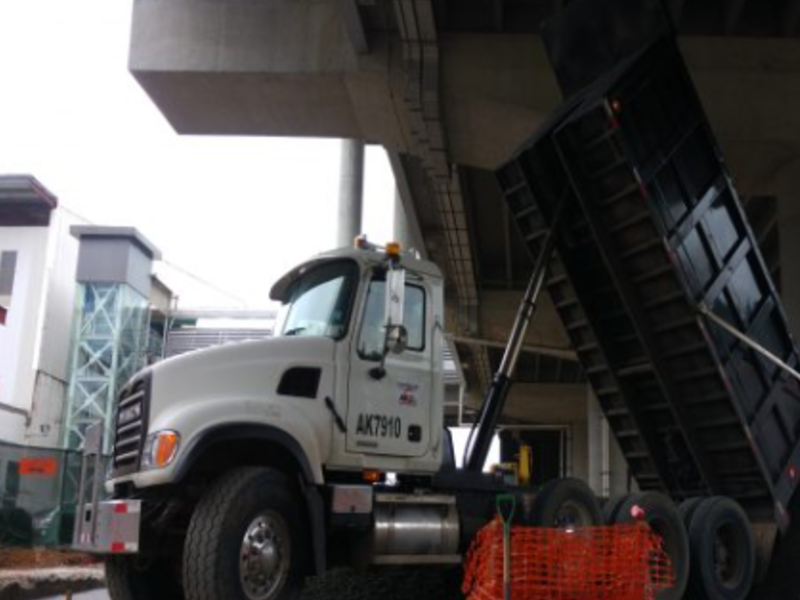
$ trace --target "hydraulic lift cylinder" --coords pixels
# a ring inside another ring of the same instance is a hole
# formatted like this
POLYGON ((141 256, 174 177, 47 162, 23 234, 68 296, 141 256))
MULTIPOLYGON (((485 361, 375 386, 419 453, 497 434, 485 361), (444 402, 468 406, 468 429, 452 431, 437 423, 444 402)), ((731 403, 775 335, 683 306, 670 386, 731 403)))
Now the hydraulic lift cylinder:
POLYGON ((497 423, 505 405, 515 369, 531 319, 534 315, 546 272, 555 247, 555 235, 564 212, 566 198, 557 205, 551 226, 543 242, 524 296, 519 308, 500 366, 494 377, 486 398, 483 403, 466 451, 464 464, 467 471, 480 472, 486 460, 497 423))

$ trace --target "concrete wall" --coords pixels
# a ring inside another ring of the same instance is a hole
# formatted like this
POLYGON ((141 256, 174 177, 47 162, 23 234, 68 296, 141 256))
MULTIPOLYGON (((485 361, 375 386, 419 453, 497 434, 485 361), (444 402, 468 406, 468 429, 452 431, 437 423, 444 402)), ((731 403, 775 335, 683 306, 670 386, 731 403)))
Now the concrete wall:
MULTIPOLYGON (((516 422, 544 426, 562 426, 567 428, 567 462, 565 475, 582 479, 599 495, 604 493, 613 496, 628 492, 628 466, 611 431, 605 435, 601 432, 606 420, 588 387, 584 385, 515 384, 510 393, 503 419, 504 423, 516 422), (607 456, 608 471, 605 481, 603 476, 605 469, 602 458, 604 451, 607 456)), ((467 402, 472 406, 478 406, 481 398, 472 390, 467 402)), ((629 491, 635 491, 635 486, 629 491)))
POLYGON ((38 356, 30 418, 25 442, 37 446, 56 447, 60 445, 64 403, 66 391, 75 307, 76 283, 76 267, 78 258, 79 242, 70 235, 70 226, 84 222, 61 208, 53 212, 50 229, 47 265, 45 313, 37 350, 38 356))
MULTIPOLYGON (((563 426, 567 428, 566 469, 565 475, 586 479, 589 475, 589 454, 586 403, 587 387, 582 385, 515 384, 511 390, 503 417, 502 423, 517 422, 524 424, 551 426, 563 426)), ((477 399, 477 395, 473 394, 468 401, 474 406, 477 399)))
POLYGON ((65 380, 67 376, 67 365, 69 356, 76 289, 76 269, 79 245, 78 241, 70 235, 70 227, 84 221, 58 208, 53 214, 50 229, 51 233, 48 251, 46 302, 38 364, 39 369, 60 380, 65 380))
POLYGON ((45 280, 49 234, 48 227, 2 227, 0 231, 0 251, 17 251, 17 258, 15 280, 6 325, 0 328, 0 415, 0 440, 24 443, 25 415, 31 408, 35 378, 34 362, 39 341, 39 334, 43 318, 45 280))
POLYGON ((612 432, 609 428, 607 421, 594 394, 589 390, 587 394, 587 424, 586 447, 588 460, 586 481, 597 495, 607 497, 613 497, 628 492, 628 468, 627 463, 612 432))
POLYGON ((50 227, 0 227, 0 251, 14 251, 18 252, 13 294, 6 327, 0 327, 0 440, 23 444, 57 446, 59 442, 62 406, 64 401, 76 285, 75 281, 78 247, 78 241, 69 235, 69 227, 79 220, 61 209, 53 211, 50 227))
POLYGON ((130 239, 118 237, 112 238, 99 238, 83 236, 79 245, 77 272, 73 269, 73 278, 82 283, 126 283, 143 296, 149 296, 151 286, 152 260, 141 248, 130 239))

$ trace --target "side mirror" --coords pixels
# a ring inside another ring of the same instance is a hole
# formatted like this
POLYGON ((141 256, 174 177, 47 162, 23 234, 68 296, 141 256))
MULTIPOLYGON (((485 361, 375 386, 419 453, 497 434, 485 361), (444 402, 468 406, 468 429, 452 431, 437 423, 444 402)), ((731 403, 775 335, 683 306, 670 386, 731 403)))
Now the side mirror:
POLYGON ((391 331, 392 326, 402 326, 404 313, 405 281, 405 270, 401 268, 393 268, 388 270, 386 277, 385 308, 385 317, 384 321, 391 331))
POLYGON ((399 354, 406 350, 408 343, 408 333, 406 328, 402 325, 391 325, 386 340, 386 348, 393 353, 399 354))
POLYGON ((389 269, 386 274, 385 303, 384 321, 385 325, 385 334, 384 343, 380 366, 375 367, 368 372, 375 379, 381 380, 386 375, 385 364, 387 353, 401 354, 408 346, 408 333, 403 324, 405 289, 405 270, 400 267, 389 269))

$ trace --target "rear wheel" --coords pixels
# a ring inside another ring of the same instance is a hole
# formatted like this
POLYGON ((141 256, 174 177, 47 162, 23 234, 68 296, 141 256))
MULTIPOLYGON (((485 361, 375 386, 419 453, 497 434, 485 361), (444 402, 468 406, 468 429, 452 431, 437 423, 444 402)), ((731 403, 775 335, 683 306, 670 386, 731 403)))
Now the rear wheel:
POLYGON ((106 582, 111 600, 181 600, 185 597, 180 583, 180 566, 178 558, 171 560, 166 558, 146 559, 138 556, 118 555, 108 556, 105 564, 106 582))
POLYGON ((188 600, 289 600, 298 596, 308 568, 309 558, 308 530, 297 499, 284 475, 272 469, 250 467, 237 470, 221 478, 208 491, 198 504, 192 516, 185 543, 183 577, 188 600))
POLYGON ((681 600, 688 584, 690 559, 688 536, 679 513, 673 502, 664 495, 652 492, 645 493, 629 495, 620 505, 615 518, 615 523, 630 523, 636 521, 634 508, 639 506, 644 512, 644 519, 657 535, 661 536, 665 553, 669 558, 674 572, 675 582, 674 586, 658 593, 657 600, 681 600))
POLYGON ((755 567, 755 550, 753 534, 748 519, 741 507, 731 499, 723 497, 713 497, 703 501, 697 509, 689 533, 692 556, 692 569, 690 586, 697 596, 713 600, 744 600, 748 595, 754 583, 755 567))
POLYGON ((697 497, 685 500, 681 503, 678 509, 682 520, 688 533, 694 517, 699 507, 707 498, 697 497))
POLYGON ((627 495, 612 496, 602 507, 603 516, 603 524, 615 524, 617 514, 620 507, 627 499, 627 495))
POLYGON ((594 526, 602 524, 603 520, 598 500, 592 491, 584 482, 577 479, 567 478, 551 481, 542 488, 535 498, 532 511, 532 520, 536 526, 566 528, 594 526))

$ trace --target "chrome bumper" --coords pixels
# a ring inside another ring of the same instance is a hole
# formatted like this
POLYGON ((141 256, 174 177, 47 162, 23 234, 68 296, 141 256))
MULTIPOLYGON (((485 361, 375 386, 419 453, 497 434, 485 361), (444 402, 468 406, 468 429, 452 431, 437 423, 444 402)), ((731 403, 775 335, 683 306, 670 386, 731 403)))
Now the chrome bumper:
POLYGON ((85 504, 77 516, 76 529, 73 545, 74 549, 84 552, 110 554, 133 554, 139 551, 141 524, 141 500, 112 500, 99 502, 95 505, 85 504))
POLYGON ((102 424, 98 423, 87 428, 85 434, 80 476, 74 534, 72 548, 84 552, 110 554, 130 554, 139 552, 142 500, 99 500, 104 479, 102 465, 102 453, 103 439, 102 424))

